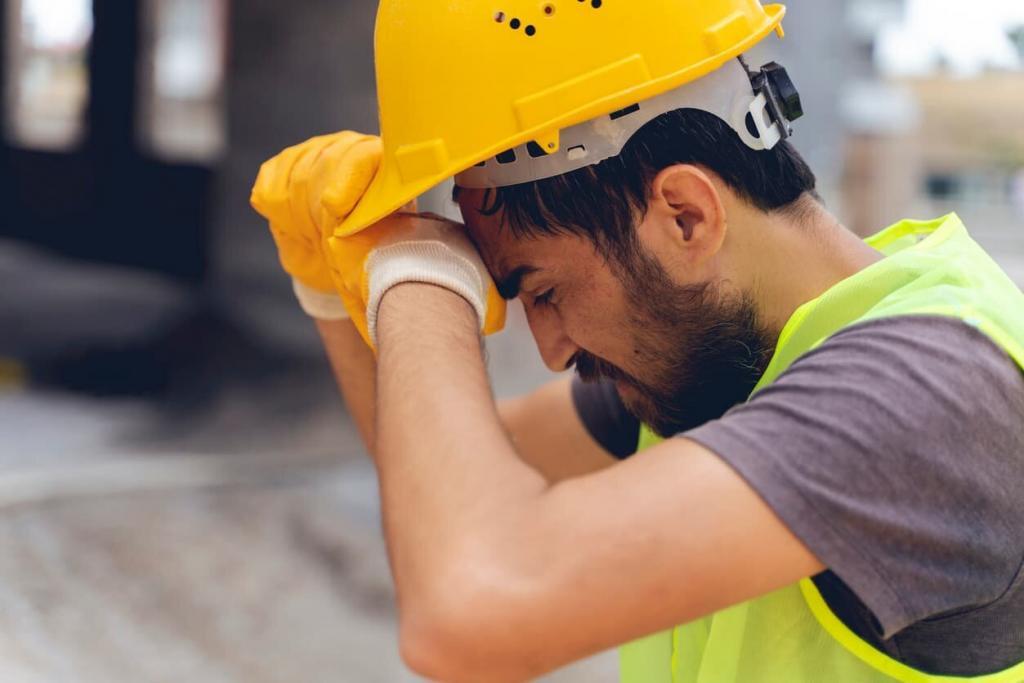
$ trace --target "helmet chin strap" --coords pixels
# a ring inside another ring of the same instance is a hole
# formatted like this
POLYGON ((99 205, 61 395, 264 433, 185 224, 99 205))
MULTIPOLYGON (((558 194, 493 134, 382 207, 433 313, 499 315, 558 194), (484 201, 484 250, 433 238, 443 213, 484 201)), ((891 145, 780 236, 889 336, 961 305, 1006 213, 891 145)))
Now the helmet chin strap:
POLYGON ((753 73, 741 58, 730 62, 705 77, 653 98, 561 131, 561 145, 558 152, 549 155, 534 141, 509 150, 456 175, 456 185, 465 188, 492 188, 516 185, 566 174, 618 155, 631 137, 649 122, 666 113, 680 109, 693 109, 708 112, 725 121, 748 147, 758 151, 769 150, 792 135, 791 122, 802 115, 799 96, 784 68, 774 62, 753 73))

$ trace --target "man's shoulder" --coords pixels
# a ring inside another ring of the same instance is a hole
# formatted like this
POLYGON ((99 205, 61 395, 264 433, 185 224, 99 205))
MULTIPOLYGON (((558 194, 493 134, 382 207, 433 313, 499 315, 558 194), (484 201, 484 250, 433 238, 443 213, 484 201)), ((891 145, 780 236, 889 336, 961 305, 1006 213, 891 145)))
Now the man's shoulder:
POLYGON ((720 419, 687 434, 733 466, 765 498, 776 513, 848 588, 845 601, 834 601, 855 631, 872 636, 857 626, 877 624, 872 643, 896 644, 914 654, 900 661, 953 674, 978 665, 973 674, 999 669, 1018 642, 1008 633, 1024 628, 1024 613, 1011 625, 1003 613, 975 625, 980 636, 951 653, 942 638, 964 634, 955 618, 926 630, 920 626, 941 615, 982 616, 981 608, 1010 598, 1024 557, 1024 498, 1018 494, 1024 484, 1024 373, 1000 347, 975 328, 955 318, 910 316, 869 321, 843 330, 798 360, 774 383, 720 419))

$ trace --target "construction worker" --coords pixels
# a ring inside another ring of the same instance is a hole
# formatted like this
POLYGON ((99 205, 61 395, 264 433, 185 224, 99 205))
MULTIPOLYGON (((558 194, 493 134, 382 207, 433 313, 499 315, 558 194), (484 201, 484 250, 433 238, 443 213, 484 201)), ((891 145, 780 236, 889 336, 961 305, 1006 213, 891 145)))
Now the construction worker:
POLYGON ((443 681, 521 681, 622 643, 622 678, 631 683, 1023 681, 1024 668, 1024 296, 973 240, 957 217, 901 222, 864 242, 843 228, 818 200, 814 175, 787 140, 801 111, 797 90, 778 64, 753 70, 741 55, 780 27, 785 8, 749 0, 503 0, 497 3, 383 0, 376 45, 382 139, 345 131, 291 148, 262 167, 252 203, 268 220, 301 304, 316 319, 343 394, 378 468, 387 538, 400 612, 400 649, 413 670, 443 681), (575 368, 577 376, 496 405, 486 375, 480 335, 498 331, 510 299, 521 299, 543 361, 555 372, 575 368), (453 175, 465 226, 416 212, 410 200, 453 175))

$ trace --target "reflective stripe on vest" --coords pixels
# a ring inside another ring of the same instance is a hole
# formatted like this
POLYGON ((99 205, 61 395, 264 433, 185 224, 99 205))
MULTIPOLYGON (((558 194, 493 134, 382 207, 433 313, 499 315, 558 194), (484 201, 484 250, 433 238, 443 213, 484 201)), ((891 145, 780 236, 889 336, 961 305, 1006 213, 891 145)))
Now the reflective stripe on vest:
MULTIPOLYGON (((835 616, 809 578, 787 588, 622 647, 619 653, 623 683, 877 683, 899 681, 906 683, 1019 683, 1024 680, 1024 662, 1002 672, 970 678, 929 675, 901 664, 863 641, 835 616)), ((939 315, 958 318, 981 330, 1024 368, 1024 295, 969 235, 956 214, 931 222, 903 221, 866 241, 887 257, 832 288, 822 296, 798 308, 783 330, 772 360, 753 394, 773 382, 797 359, 846 327, 880 318, 909 315, 939 315)), ((640 436, 639 451, 661 441, 645 427, 640 436)))

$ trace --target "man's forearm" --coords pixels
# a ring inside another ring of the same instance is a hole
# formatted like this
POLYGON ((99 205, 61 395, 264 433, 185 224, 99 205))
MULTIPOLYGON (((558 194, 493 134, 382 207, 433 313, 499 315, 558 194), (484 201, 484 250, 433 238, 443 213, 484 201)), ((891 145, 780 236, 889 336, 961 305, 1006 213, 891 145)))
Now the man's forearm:
POLYGON ((464 557, 462 544, 490 535, 485 531, 501 527, 500 519, 524 500, 542 494, 548 485, 542 476, 519 460, 500 423, 485 369, 476 317, 472 309, 455 294, 425 285, 403 285, 388 293, 381 307, 378 388, 378 435, 377 464, 382 483, 386 530, 399 596, 419 598, 438 586, 436 570, 450 568, 454 557, 464 557))
POLYGON ((376 362, 372 352, 362 339, 351 320, 325 321, 317 320, 316 322, 337 382, 349 411, 362 437, 368 451, 372 454, 376 447, 375 418, 376 386, 376 362))
MULTIPOLYGON (((613 465, 616 461, 593 440, 580 420, 572 401, 569 382, 564 380, 550 384, 531 394, 499 402, 498 409, 503 425, 516 447, 516 455, 552 483, 592 473, 613 465)), ((376 360, 349 321, 334 322, 316 321, 339 388, 369 451, 373 451, 376 440, 375 414, 376 410, 376 360)))

